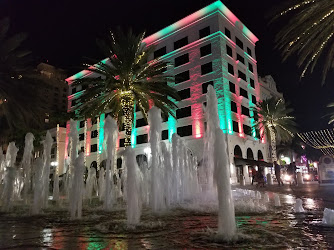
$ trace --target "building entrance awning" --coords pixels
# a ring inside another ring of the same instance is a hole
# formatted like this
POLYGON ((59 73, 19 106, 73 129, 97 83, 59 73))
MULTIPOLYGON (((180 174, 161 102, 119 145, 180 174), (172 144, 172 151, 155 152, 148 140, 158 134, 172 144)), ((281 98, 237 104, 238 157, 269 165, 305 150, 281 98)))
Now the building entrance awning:
POLYGON ((234 162, 236 166, 250 165, 251 166, 257 166, 272 167, 273 165, 274 164, 263 161, 259 161, 251 159, 247 159, 234 157, 234 162))

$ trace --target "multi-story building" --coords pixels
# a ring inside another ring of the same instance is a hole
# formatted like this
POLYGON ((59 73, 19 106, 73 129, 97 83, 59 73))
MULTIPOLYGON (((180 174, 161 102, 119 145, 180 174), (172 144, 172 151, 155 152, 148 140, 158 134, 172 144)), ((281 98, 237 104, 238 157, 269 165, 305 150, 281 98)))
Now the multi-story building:
MULTIPOLYGON (((162 140, 171 141, 172 134, 176 133, 184 138, 189 149, 200 160, 203 156, 203 138, 205 131, 206 123, 202 108, 206 103, 206 93, 209 85, 213 86, 216 91, 218 102, 218 109, 221 129, 228 135, 228 148, 232 182, 237 182, 239 175, 243 174, 248 177, 248 165, 260 164, 267 159, 267 142, 263 139, 259 139, 259 133, 252 127, 255 122, 251 108, 261 99, 257 70, 257 63, 255 53, 255 43, 259 40, 222 2, 218 1, 192 14, 144 39, 147 46, 155 46, 156 50, 151 57, 172 62, 172 65, 168 67, 167 74, 175 76, 175 81, 167 83, 177 89, 182 100, 178 104, 176 112, 176 120, 171 117, 162 123, 162 140)), ((87 166, 99 165, 105 156, 103 156, 103 129, 105 113, 97 119, 78 122, 77 127, 82 149, 85 153, 87 166)), ((135 113, 136 124, 132 136, 132 145, 136 150, 137 154, 148 154, 149 150, 148 139, 149 128, 140 112, 135 113)), ((68 98, 69 102, 69 111, 75 104, 77 99, 80 95, 81 87, 71 88, 71 82, 87 75, 89 71, 82 71, 66 80, 69 84, 71 93, 68 98)), ((124 132, 120 132, 118 147, 121 149, 124 145, 124 132)))
POLYGON ((39 96, 43 99, 42 104, 43 102, 42 109, 46 112, 45 122, 49 124, 50 117, 49 117, 51 113, 55 114, 60 112, 66 113, 67 111, 68 84, 65 82, 66 76, 67 78, 65 71, 61 69, 58 69, 51 65, 44 63, 40 63, 37 67, 37 72, 39 77, 42 81, 46 83, 45 87, 39 89, 39 96))

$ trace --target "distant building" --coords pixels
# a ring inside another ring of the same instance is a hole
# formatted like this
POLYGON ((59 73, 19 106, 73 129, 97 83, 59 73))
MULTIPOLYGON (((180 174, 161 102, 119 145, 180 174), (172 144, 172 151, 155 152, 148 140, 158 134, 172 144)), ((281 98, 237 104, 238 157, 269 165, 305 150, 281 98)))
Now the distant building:
POLYGON ((39 94, 42 99, 42 108, 45 112, 46 115, 45 120, 46 123, 49 123, 50 119, 50 114, 55 113, 67 113, 67 104, 68 86, 65 80, 67 76, 64 70, 55 68, 54 66, 44 63, 40 63, 37 67, 37 71, 40 75, 40 79, 44 81, 46 84, 45 88, 41 88, 39 94))
POLYGON ((276 97, 277 99, 282 98, 280 99, 284 99, 283 94, 277 91, 277 88, 276 83, 271 75, 266 75, 268 76, 260 77, 259 76, 260 94, 260 99, 263 100, 268 99, 272 97, 276 97))
MULTIPOLYGON (((221 129, 228 135, 228 150, 232 182, 236 184, 242 174, 249 182, 249 165, 258 165, 267 160, 267 143, 265 139, 259 139, 259 132, 253 128, 255 122, 251 108, 255 106, 256 102, 262 99, 260 86, 257 73, 257 63, 255 53, 255 44, 258 39, 221 1, 217 1, 212 4, 190 15, 152 35, 144 39, 145 44, 157 47, 152 57, 157 57, 174 63, 167 70, 167 74, 175 76, 175 80, 169 84, 177 89, 182 99, 178 104, 176 112, 177 121, 172 116, 162 124, 162 140, 170 143, 172 134, 176 133, 183 138, 191 151, 200 160, 203 156, 203 136, 205 132, 206 122, 201 106, 206 103, 207 86, 212 85, 216 90, 218 101, 218 109, 221 129)), ((103 150, 103 127, 106 114, 102 114, 98 119, 89 119, 85 121, 78 121, 77 126, 81 148, 85 153, 87 166, 100 166, 104 159, 103 150)), ((136 112, 136 126, 133 131, 132 147, 136 149, 136 155, 148 155, 148 127, 141 113, 136 112)), ((78 101, 82 87, 71 87, 71 83, 75 80, 86 76, 87 71, 83 71, 66 79, 70 87, 69 102, 69 112, 78 101)), ((124 130, 119 133, 118 148, 124 147, 124 130)), ((67 124, 68 133, 70 128, 67 124)))

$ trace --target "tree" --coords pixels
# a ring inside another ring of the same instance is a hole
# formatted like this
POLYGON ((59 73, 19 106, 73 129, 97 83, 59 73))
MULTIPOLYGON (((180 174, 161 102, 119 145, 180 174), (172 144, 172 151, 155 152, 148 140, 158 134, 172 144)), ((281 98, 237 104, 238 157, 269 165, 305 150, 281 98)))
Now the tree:
POLYGON ((106 40, 98 40, 98 44, 107 59, 89 66, 88 70, 91 75, 74 81, 73 86, 82 85, 85 89, 80 97, 81 102, 74 106, 75 113, 77 118, 93 118, 103 113, 108 112, 118 121, 120 127, 123 122, 125 129, 125 147, 131 144, 131 137, 135 108, 137 106, 147 120, 147 113, 152 103, 161 110, 164 116, 175 115, 173 111, 177 106, 174 100, 179 100, 179 97, 175 89, 166 84, 173 79, 165 73, 168 63, 160 60, 159 58, 148 61, 154 50, 153 46, 148 47, 143 43, 144 33, 137 35, 133 34, 131 30, 125 34, 120 29, 115 33, 110 33, 106 40), (121 120, 124 114, 124 121, 121 120))
POLYGON ((10 22, 8 18, 0 19, 0 132, 2 137, 5 133, 8 136, 13 135, 15 130, 19 128, 29 127, 33 124, 37 126, 40 122, 38 114, 39 110, 38 99, 35 94, 35 88, 38 83, 32 75, 30 66, 32 61, 31 56, 31 52, 20 48, 27 37, 26 33, 19 33, 12 36, 8 36, 10 22))
POLYGON ((255 108, 253 108, 254 114, 256 118, 255 129, 265 132, 261 136, 267 135, 268 141, 270 138, 270 143, 272 150, 271 154, 273 161, 277 160, 277 156, 276 147, 277 141, 285 142, 289 141, 293 138, 296 131, 296 127, 295 118, 289 115, 293 110, 287 107, 283 99, 278 99, 273 97, 271 98, 257 103, 255 108))
POLYGON ((328 71, 334 67, 334 33, 333 29, 334 21, 334 1, 330 0, 320 0, 314 1, 302 0, 298 0, 296 4, 291 5, 276 16, 273 20, 281 20, 281 18, 285 16, 290 18, 288 23, 277 35, 276 39, 277 47, 282 51, 283 61, 294 54, 298 55, 298 66, 304 68, 300 77, 304 77, 305 73, 310 69, 312 73, 322 54, 325 60, 322 75, 323 82, 325 81, 328 71))

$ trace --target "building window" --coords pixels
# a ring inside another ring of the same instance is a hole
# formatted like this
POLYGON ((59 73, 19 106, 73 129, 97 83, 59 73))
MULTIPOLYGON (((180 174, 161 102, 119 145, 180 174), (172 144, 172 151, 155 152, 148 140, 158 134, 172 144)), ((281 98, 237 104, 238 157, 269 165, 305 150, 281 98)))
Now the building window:
POLYGON ((246 98, 248 98, 248 95, 247 90, 244 89, 240 87, 240 96, 242 96, 246 98))
POLYGON ((231 39, 231 34, 230 30, 225 27, 225 35, 229 38, 231 39))
POLYGON ((248 63, 248 67, 249 71, 253 73, 253 65, 250 63, 248 63))
POLYGON ((243 42, 239 39, 236 37, 236 42, 237 46, 241 48, 242 50, 243 48, 243 42))
POLYGON ((201 74, 204 75, 209 73, 213 71, 212 66, 212 62, 211 62, 201 65, 201 74))
POLYGON ((84 147, 81 147, 80 152, 84 152, 84 147))
POLYGON ((177 130, 177 134, 181 137, 187 136, 191 136, 192 134, 192 125, 187 125, 189 126, 178 127, 177 130))
POLYGON ((200 39, 209 35, 210 35, 210 26, 208 26, 200 30, 199 31, 199 37, 200 39))
POLYGON ((77 91, 75 87, 73 89, 72 87, 71 93, 72 95, 76 93, 77 91))
POLYGON ((227 55, 228 55, 233 58, 233 54, 232 49, 230 46, 226 45, 226 51, 227 55))
POLYGON ((242 108, 241 112, 242 114, 247 116, 250 117, 249 109, 243 106, 241 106, 241 110, 242 108))
POLYGON ((163 47, 155 51, 154 52, 154 59, 155 59, 162 56, 166 54, 166 47, 167 46, 163 47))
POLYGON ((237 104, 233 101, 231 101, 231 111, 235 112, 236 114, 237 112, 237 104))
POLYGON ((71 105, 72 107, 76 105, 77 103, 77 99, 74 99, 71 101, 71 105))
POLYGON ((97 152, 97 144, 92 144, 91 147, 91 152, 97 152))
POLYGON ((252 103, 256 104, 256 98, 253 94, 252 97, 252 103))
POLYGON ((162 135, 161 139, 163 140, 167 140, 169 138, 168 131, 169 130, 163 130, 162 133, 161 137, 162 135))
POLYGON ((144 134, 142 135, 138 135, 136 139, 137 139, 137 144, 141 144, 149 142, 148 141, 148 134, 144 134))
POLYGON ((250 86, 255 89, 255 83, 253 79, 251 77, 250 79, 250 86))
POLYGON ((85 126, 85 120, 81 121, 80 122, 79 127, 82 128, 85 126))
POLYGON ((139 119, 136 121, 136 128, 141 127, 148 125, 146 120, 143 118, 139 119))
POLYGON ((181 100, 182 100, 190 98, 191 94, 190 96, 190 88, 186 88, 188 89, 185 89, 178 91, 178 95, 180 96, 181 100))
POLYGON ((247 82, 247 79, 245 74, 239 70, 238 71, 238 77, 242 79, 247 82))
POLYGON ((176 58, 175 58, 174 63, 175 65, 173 66, 177 67, 180 66, 189 62, 189 55, 188 53, 183 55, 182 55, 176 58))
POLYGON ((176 84, 186 81, 190 79, 189 70, 186 71, 181 73, 180 73, 176 75, 175 76, 175 84, 176 84))
POLYGON ((191 106, 187 106, 189 107, 181 108, 176 110, 176 118, 179 119, 186 117, 192 116, 191 115, 191 106))
POLYGON ((243 130, 245 134, 251 136, 252 134, 252 130, 250 126, 244 125, 243 126, 243 130))
POLYGON ((233 125, 233 131, 239 133, 239 129, 238 122, 234 121, 232 121, 233 125))
POLYGON ((248 55, 252 56, 252 52, 250 48, 248 47, 247 46, 247 51, 248 55))
POLYGON ((174 43, 174 50, 175 50, 184 46, 188 44, 188 37, 185 37, 175 42, 174 43))
POLYGON ((232 75, 234 75, 234 69, 233 65, 232 65, 228 63, 228 72, 232 75))
POLYGON ((91 132, 91 138, 96 138, 98 136, 98 132, 99 131, 95 130, 91 132))
POLYGON ((210 82, 203 83, 202 86, 202 92, 203 94, 207 93, 207 90, 209 85, 214 86, 214 85, 213 81, 208 81, 210 82))
POLYGON ((206 45, 200 48, 200 56, 203 57, 207 55, 211 54, 212 50, 211 52, 211 44, 207 44, 209 45, 206 45))
POLYGON ((235 84, 233 82, 229 81, 229 88, 232 93, 236 93, 235 84))
POLYGON ((124 147, 125 143, 125 138, 119 140, 119 144, 120 146, 118 147, 124 147))
POLYGON ((84 139, 84 133, 80 133, 82 134, 79 134, 79 141, 83 141, 84 139))
POLYGON ((241 55, 237 53, 237 60, 238 60, 244 64, 245 64, 245 60, 244 59, 241 55))
POLYGON ((97 124, 97 118, 92 118, 92 119, 91 122, 92 120, 92 125, 97 124))
POLYGON ((162 122, 167 122, 168 120, 168 115, 166 115, 163 113, 161 113, 161 116, 162 122))

